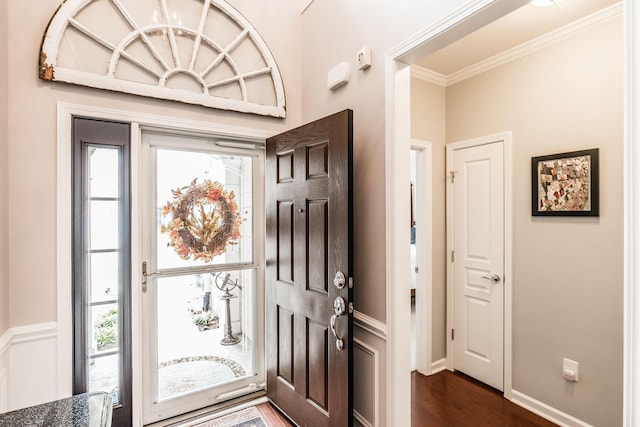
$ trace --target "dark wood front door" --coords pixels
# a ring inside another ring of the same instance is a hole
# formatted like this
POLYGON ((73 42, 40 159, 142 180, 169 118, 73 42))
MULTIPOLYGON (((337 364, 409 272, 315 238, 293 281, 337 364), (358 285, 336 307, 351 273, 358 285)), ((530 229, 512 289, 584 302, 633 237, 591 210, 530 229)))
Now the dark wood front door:
POLYGON ((266 245, 267 328, 267 383, 268 397, 300 426, 352 426, 352 315, 349 308, 352 297, 351 281, 352 269, 352 111, 347 110, 268 139, 267 144, 266 167, 267 240, 266 245), (344 302, 343 315, 337 315, 333 305, 344 302), (344 274, 344 287, 336 279, 339 271, 344 274))

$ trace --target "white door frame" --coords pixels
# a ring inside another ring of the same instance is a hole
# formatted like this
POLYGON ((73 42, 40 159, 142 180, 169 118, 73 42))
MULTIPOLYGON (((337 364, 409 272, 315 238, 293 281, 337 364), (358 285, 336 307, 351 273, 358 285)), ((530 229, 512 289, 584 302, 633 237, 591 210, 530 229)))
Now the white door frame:
MULTIPOLYGON (((411 425, 411 405, 410 376, 406 369, 410 362, 408 354, 409 342, 406 332, 410 326, 410 309, 407 294, 410 265, 406 240, 406 219, 408 215, 408 191, 406 183, 409 179, 408 165, 410 144, 410 68, 405 57, 418 47, 426 47, 433 52, 456 39, 459 34, 477 29, 518 7, 518 3, 511 0, 474 0, 445 18, 430 25, 392 48, 385 56, 385 180, 386 246, 387 390, 387 426, 411 425)), ((640 7, 631 0, 624 0, 625 44, 624 166, 625 224, 624 263, 625 267, 624 300, 624 426, 631 427, 640 423, 640 378, 640 315, 633 315, 640 312, 640 275, 635 272, 640 269, 640 228, 633 225, 640 222, 640 150, 633 148, 640 145, 640 125, 638 119, 640 107, 640 7)))
MULTIPOLYGON (((57 106, 57 245, 57 277, 58 377, 58 394, 62 397, 70 396, 72 392, 73 366, 73 332, 71 276, 72 245, 71 238, 71 220, 72 194, 70 185, 72 173, 71 169, 72 163, 72 116, 128 122, 132 123, 131 134, 131 164, 135 171, 140 167, 140 126, 145 126, 188 133, 213 134, 224 137, 263 144, 272 133, 260 129, 239 127, 156 115, 59 102, 57 106)), ((141 276, 141 232, 132 232, 132 308, 135 310, 132 317, 132 372, 142 372, 142 319, 141 315, 142 299, 141 286, 135 286, 141 276)), ((134 427, 142 427, 142 382, 134 376, 132 387, 132 423, 134 427)), ((139 200, 139 195, 136 191, 140 184, 138 173, 132 173, 131 178, 132 192, 131 196, 133 201, 139 200)), ((138 225, 141 220, 140 204, 132 203, 131 222, 138 225)))
POLYGON ((433 254, 432 238, 433 234, 433 189, 432 142, 412 139, 411 149, 417 151, 416 160, 415 212, 414 217, 416 221, 416 267, 418 271, 416 275, 416 294, 415 298, 416 316, 416 370, 424 375, 430 375, 432 371, 432 346, 433 303, 432 290, 433 278, 432 274, 433 254))
MULTIPOLYGON (((513 198, 512 187, 513 183, 512 148, 512 132, 505 132, 453 143, 446 145, 446 171, 453 171, 453 152, 460 149, 469 148, 491 143, 503 142, 504 216, 504 269, 503 284, 504 290, 503 341, 504 345, 503 374, 503 393, 506 398, 511 399, 512 393, 512 333, 513 255, 512 251, 513 245, 513 215, 512 202, 513 198)), ((454 265, 447 256, 446 282, 447 294, 446 336, 447 344, 447 369, 454 371, 453 348, 453 341, 449 332, 453 328, 454 298, 454 265)), ((447 254, 450 254, 454 245, 453 236, 453 198, 449 190, 452 184, 449 179, 447 183, 446 214, 446 224, 447 254)))

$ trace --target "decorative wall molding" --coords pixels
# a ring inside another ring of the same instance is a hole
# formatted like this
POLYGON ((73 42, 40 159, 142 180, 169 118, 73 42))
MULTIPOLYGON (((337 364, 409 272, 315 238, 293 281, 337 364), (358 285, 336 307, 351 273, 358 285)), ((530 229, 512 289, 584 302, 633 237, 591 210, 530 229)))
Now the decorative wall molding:
POLYGON ((380 405, 379 397, 380 387, 380 377, 379 354, 377 350, 360 340, 354 338, 354 353, 358 350, 371 359, 371 372, 368 373, 368 377, 373 379, 373 387, 362 390, 354 390, 354 394, 358 393, 358 396, 363 396, 369 393, 374 393, 368 395, 369 404, 373 412, 372 416, 372 420, 366 419, 367 414, 363 414, 356 409, 354 403, 353 418, 366 427, 379 427, 380 413, 379 409, 380 405))
POLYGON ((354 310, 353 316, 354 318, 354 325, 368 332, 385 341, 386 341, 387 337, 387 332, 385 324, 361 312, 354 310))
POLYGON ((542 50, 565 41, 571 38, 593 30, 623 16, 623 3, 618 3, 572 23, 501 53, 451 74, 445 75, 414 65, 411 66, 411 76, 440 86, 446 87, 463 81, 542 50))
POLYGON ((58 333, 56 322, 49 322, 43 323, 12 328, 12 335, 11 345, 38 341, 50 338, 57 338, 58 333))
POLYGON ((563 427, 591 427, 593 426, 570 415, 548 405, 518 391, 512 389, 512 396, 510 400, 514 403, 532 412, 537 414, 546 419, 563 427))
POLYGON ((50 81, 58 81, 148 97, 201 105, 207 107, 284 118, 286 114, 284 86, 279 69, 265 41, 247 19, 224 0, 204 0, 201 6, 193 8, 191 2, 177 1, 120 0, 111 2, 88 0, 66 0, 54 14, 45 31, 40 52, 40 79, 50 81), (107 27, 102 23, 109 19, 113 24, 107 27))
POLYGON ((2 360, 2 358, 10 347, 11 341, 13 337, 13 330, 9 327, 0 337, 0 360, 2 360))
POLYGON ((373 427, 373 425, 360 414, 355 410, 353 412, 353 417, 358 423, 364 427, 373 427))

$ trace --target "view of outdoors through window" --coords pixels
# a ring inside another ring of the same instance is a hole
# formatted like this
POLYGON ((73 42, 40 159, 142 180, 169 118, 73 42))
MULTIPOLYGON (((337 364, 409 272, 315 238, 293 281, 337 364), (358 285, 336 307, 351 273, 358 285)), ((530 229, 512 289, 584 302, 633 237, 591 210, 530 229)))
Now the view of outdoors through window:
POLYGON ((89 235, 88 244, 88 279, 89 297, 88 306, 89 314, 88 318, 91 323, 87 329, 90 337, 88 344, 89 370, 89 391, 105 391, 111 393, 115 405, 119 402, 119 385, 121 374, 119 360, 120 347, 118 313, 118 297, 120 282, 120 231, 119 210, 120 196, 119 192, 120 178, 119 161, 120 147, 89 147, 88 172, 89 177, 88 212, 89 235))
POLYGON ((157 331, 157 399, 162 400, 254 375, 254 324, 253 320, 256 274, 253 262, 252 216, 253 206, 252 172, 253 158, 249 156, 158 148, 156 153, 156 267, 161 276, 154 286, 156 305, 155 322, 157 331), (207 233, 222 229, 225 209, 234 210, 238 216, 239 236, 220 248, 219 253, 210 259, 196 259, 196 254, 185 236, 169 230, 179 212, 189 224, 189 235, 204 241, 207 233), (205 197, 189 197, 189 190, 201 186, 211 182, 214 199, 219 194, 227 204, 213 203, 205 197), (212 268, 203 272, 201 267, 206 265, 212 268), (174 211, 166 206, 173 203, 174 211))
MULTIPOLYGON (((155 152, 155 210, 149 218, 154 225, 143 230, 155 244, 150 255, 158 275, 149 282, 149 291, 154 301, 150 323, 152 330, 143 332, 154 336, 151 352, 157 361, 154 379, 156 402, 255 375, 255 339, 256 269, 253 251, 253 157, 249 155, 157 148, 155 152), (189 237, 206 240, 206 233, 215 234, 224 226, 225 212, 234 214, 235 221, 226 236, 232 238, 201 248, 201 252, 212 252, 210 256, 198 257, 186 235, 172 229, 176 221, 189 222, 189 237), (207 197, 193 198, 182 204, 189 189, 206 184, 211 186, 207 197)), ((120 400, 119 387, 122 376, 120 360, 119 305, 121 233, 119 184, 120 180, 119 147, 98 146, 88 149, 88 219, 89 229, 87 258, 88 304, 88 391, 105 391, 111 393, 115 404, 120 400)))

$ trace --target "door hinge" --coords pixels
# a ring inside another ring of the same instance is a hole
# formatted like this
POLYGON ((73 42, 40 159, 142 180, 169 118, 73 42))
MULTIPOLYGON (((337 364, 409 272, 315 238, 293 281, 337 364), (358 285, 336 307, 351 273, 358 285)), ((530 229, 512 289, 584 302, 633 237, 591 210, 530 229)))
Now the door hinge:
POLYGON ((453 329, 451 329, 451 340, 454 340, 455 338, 455 330, 453 329))
POLYGON ((452 185, 453 184, 455 180, 455 176, 457 173, 457 171, 450 171, 449 173, 449 177, 451 181, 452 185))
POLYGON ((145 293, 147 292, 147 275, 148 277, 147 270, 147 264, 145 260, 142 264, 142 292, 145 293))
POLYGON ((454 262, 455 260, 455 252, 453 249, 451 252, 451 262, 454 262))
POLYGON ((348 285, 349 289, 352 289, 354 285, 353 280, 353 279, 354 278, 350 277, 348 279, 348 285))
POLYGON ((348 305, 348 310, 349 314, 353 314, 354 310, 353 304, 351 301, 348 305))

